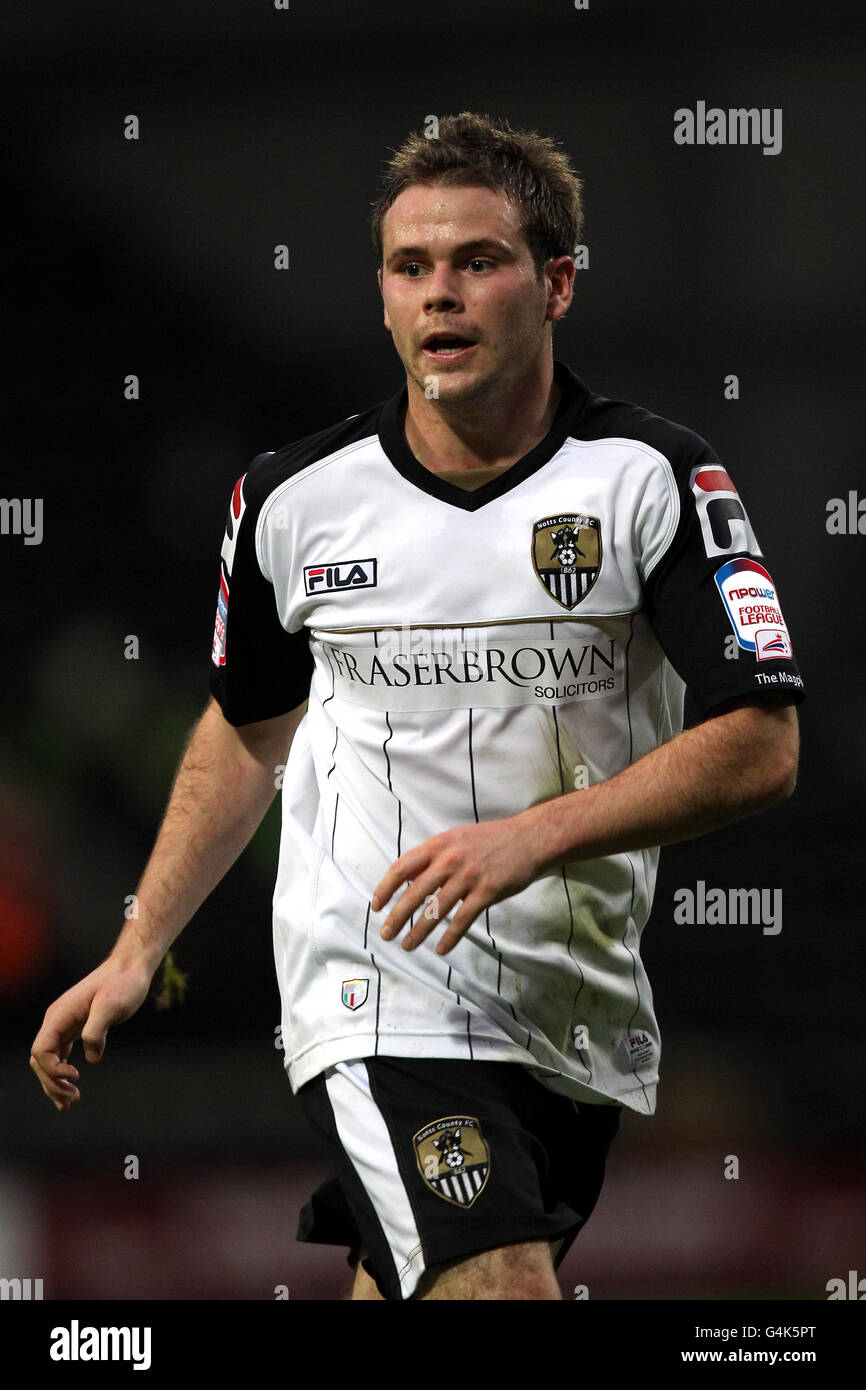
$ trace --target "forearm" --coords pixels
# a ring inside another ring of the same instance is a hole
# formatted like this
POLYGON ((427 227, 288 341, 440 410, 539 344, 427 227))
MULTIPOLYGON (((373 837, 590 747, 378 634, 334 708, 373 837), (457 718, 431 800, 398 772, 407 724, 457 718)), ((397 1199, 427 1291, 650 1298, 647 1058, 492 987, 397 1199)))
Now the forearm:
POLYGON ((195 727, 174 780, 170 797, 153 849, 136 891, 138 916, 125 924, 110 955, 117 960, 145 960, 153 974, 174 940, 246 847, 262 820, 276 793, 275 764, 285 760, 291 737, 300 715, 290 722, 269 721, 267 726, 249 726, 241 733, 226 722, 217 704, 212 702, 195 727))
POLYGON ((516 817, 540 866, 548 869, 566 862, 601 857, 616 853, 677 842, 712 830, 767 807, 791 795, 796 779, 798 741, 796 711, 790 706, 759 710, 749 703, 688 730, 654 750, 608 781, 536 805, 516 817))

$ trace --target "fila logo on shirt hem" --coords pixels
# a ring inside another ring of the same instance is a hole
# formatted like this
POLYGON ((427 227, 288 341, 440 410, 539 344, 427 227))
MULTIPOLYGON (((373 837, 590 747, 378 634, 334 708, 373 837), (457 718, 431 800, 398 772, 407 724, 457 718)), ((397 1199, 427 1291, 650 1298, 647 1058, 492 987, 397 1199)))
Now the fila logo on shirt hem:
POLYGON ((377 586, 377 558, 337 562, 304 567, 305 592, 309 596, 314 596, 319 593, 350 588, 368 588, 377 586))

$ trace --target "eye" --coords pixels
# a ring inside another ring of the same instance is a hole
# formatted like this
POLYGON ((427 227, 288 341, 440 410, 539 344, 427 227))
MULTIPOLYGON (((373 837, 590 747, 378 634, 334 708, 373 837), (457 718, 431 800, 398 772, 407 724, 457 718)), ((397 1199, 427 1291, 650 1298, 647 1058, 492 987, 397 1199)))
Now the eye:
POLYGON ((477 266, 484 268, 491 266, 492 262, 483 258, 475 257, 468 263, 470 267, 477 266))
POLYGON ((417 276, 408 274, 409 271, 416 271, 420 272, 421 268, 418 263, 406 263, 400 267, 400 274, 404 275, 408 278, 417 278, 417 276))

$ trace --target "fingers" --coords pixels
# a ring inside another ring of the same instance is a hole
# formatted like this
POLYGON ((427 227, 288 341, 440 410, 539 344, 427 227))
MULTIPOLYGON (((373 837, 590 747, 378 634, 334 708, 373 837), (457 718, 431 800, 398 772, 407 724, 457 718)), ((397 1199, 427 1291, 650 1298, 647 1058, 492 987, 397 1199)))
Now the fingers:
POLYGON ((381 933, 383 939, 390 940, 397 936, 411 918, 417 914, 401 944, 405 950, 415 949, 438 927, 441 921, 461 900, 465 891, 459 883, 452 882, 443 887, 434 873, 414 882, 401 897, 387 919, 381 933))
POLYGON ((79 1072, 67 1059, 80 1025, 69 1022, 63 1030, 51 1023, 49 1010, 42 1028, 36 1038, 31 1051, 30 1065, 37 1077, 44 1092, 59 1110, 66 1110, 73 1101, 81 1098, 75 1083, 79 1078, 79 1072))
POLYGON ((389 914, 379 933, 385 941, 395 939, 411 919, 415 918, 401 944, 404 950, 414 950, 439 926, 443 919, 460 903, 459 909, 449 924, 436 948, 439 954, 444 954, 454 946, 472 924, 487 902, 478 885, 470 886, 469 874, 453 874, 444 882, 444 871, 435 863, 428 872, 415 879, 401 896, 389 914))
POLYGON ((85 1029, 82 1033, 81 1039, 87 1061, 94 1064, 100 1060, 105 1050, 107 1035, 107 1026, 103 1027, 101 1031, 95 1023, 92 1013, 85 1025, 85 1029))
POLYGON ((409 951, 421 944, 447 915, 457 908, 436 949, 440 955, 449 952, 486 907, 524 889, 531 878, 532 860, 512 819, 464 825, 435 836, 399 858, 391 865, 371 897, 371 908, 378 912, 401 886, 408 883, 380 929, 384 941, 397 937, 411 917, 417 915, 401 945, 409 951))
POLYGON ((386 904, 401 885, 409 883, 409 887, 389 914, 381 934, 385 940, 395 937, 411 916, 435 894, 441 895, 437 910, 440 916, 451 908, 461 895, 455 891, 446 903, 441 896, 442 886, 447 884, 449 895, 456 886, 461 867, 461 860, 453 843, 453 836, 445 834, 434 837, 401 856, 392 864, 375 890, 371 900, 372 909, 377 912, 386 904))
POLYGON ((97 1063, 104 1055, 108 1030, 133 1015, 147 997, 153 973, 148 963, 138 960, 125 963, 108 958, 103 964, 56 1001, 46 1012, 42 1027, 33 1044, 30 1064, 45 1093, 58 1109, 64 1110, 81 1097, 76 1084, 80 1074, 67 1060, 74 1042, 81 1037, 86 1060, 90 1063, 97 1063))
POLYGON ((38 1039, 30 1056, 30 1065, 41 1085, 44 1093, 55 1105, 58 1110, 66 1111, 72 1103, 80 1099, 80 1093, 74 1083, 79 1079, 79 1073, 75 1067, 65 1062, 59 1054, 38 1048, 38 1039))
POLYGON ((381 929, 380 935, 386 940, 394 939, 416 912, 423 909, 422 917, 433 926, 439 920, 443 910, 440 895, 442 891, 441 884, 432 873, 412 881, 390 912, 381 929))
POLYGON ((459 910, 448 925, 435 949, 438 954, 443 955, 450 951, 466 933, 489 903, 487 898, 479 892, 471 892, 465 897, 459 910))
POLYGON ((387 941, 396 938, 413 916, 418 915, 401 943, 405 950, 415 950, 457 905, 461 906, 437 947, 438 954, 443 954, 452 948, 473 922, 485 904, 478 893, 478 873, 454 839, 459 830, 435 837, 405 854, 393 863, 378 885, 371 899, 372 910, 380 910, 403 883, 409 885, 388 914, 379 934, 387 941))
POLYGON ((80 1100, 80 1091, 75 1083, 79 1080, 79 1071, 67 1060, 75 1040, 81 1035, 87 1060, 91 1062, 99 1061, 104 1049, 107 1029, 96 1016, 96 1010, 92 1007, 83 1019, 71 999, 62 999, 49 1009, 31 1050, 30 1065, 41 1085, 44 1093, 55 1105, 58 1110, 65 1111, 71 1104, 80 1100))
POLYGON ((371 904, 374 911, 379 911, 391 898, 399 886, 414 879, 415 875, 429 862, 429 854, 421 853, 422 847, 418 848, 401 856, 391 865, 372 895, 371 904))

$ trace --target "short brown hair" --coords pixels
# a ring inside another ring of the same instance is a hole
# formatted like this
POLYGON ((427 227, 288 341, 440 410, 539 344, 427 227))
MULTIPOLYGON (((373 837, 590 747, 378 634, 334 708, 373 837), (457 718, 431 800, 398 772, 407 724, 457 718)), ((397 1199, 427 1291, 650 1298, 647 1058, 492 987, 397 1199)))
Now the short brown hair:
POLYGON ((574 256, 583 225, 582 181, 552 139, 530 131, 514 131, 506 121, 463 111, 460 115, 443 117, 438 123, 438 137, 430 138, 413 132, 385 165, 380 196, 372 206, 371 231, 380 264, 383 256, 382 226, 386 212, 405 189, 413 185, 439 183, 455 186, 483 185, 495 191, 503 190, 520 207, 522 228, 539 278, 548 260, 565 254, 574 256))

